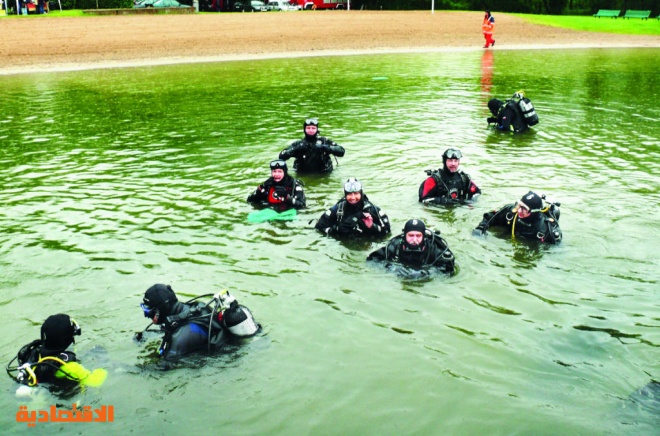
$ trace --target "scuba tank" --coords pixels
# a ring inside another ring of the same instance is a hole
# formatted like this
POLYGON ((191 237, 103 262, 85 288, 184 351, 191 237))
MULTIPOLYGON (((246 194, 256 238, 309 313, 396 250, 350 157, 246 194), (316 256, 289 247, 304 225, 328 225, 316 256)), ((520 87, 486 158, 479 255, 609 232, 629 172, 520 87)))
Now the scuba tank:
POLYGON ((525 97, 523 91, 519 91, 514 94, 512 98, 518 105, 523 115, 523 118, 527 126, 533 126, 538 124, 539 120, 538 116, 532 103, 529 99, 525 97))
POLYGON ((234 299, 230 304, 228 308, 223 312, 222 319, 223 324, 230 333, 238 337, 249 337, 254 335, 259 331, 260 327, 247 307, 238 304, 238 302, 234 299))

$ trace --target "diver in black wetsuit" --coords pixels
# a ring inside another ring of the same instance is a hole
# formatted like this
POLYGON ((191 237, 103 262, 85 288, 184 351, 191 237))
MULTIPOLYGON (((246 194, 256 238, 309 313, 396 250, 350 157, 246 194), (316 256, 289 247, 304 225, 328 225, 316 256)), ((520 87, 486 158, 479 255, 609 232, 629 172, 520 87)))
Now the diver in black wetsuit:
POLYGON ((371 202, 363 192, 363 187, 361 182, 355 178, 351 177, 344 183, 344 197, 321 216, 314 228, 327 235, 352 236, 382 236, 390 232, 390 224, 387 215, 378 207, 371 202))
POLYGON ((325 137, 319 136, 319 123, 317 118, 310 118, 304 121, 304 131, 305 135, 304 139, 295 141, 288 147, 279 153, 279 158, 285 160, 295 157, 294 168, 298 173, 329 173, 333 171, 333 165, 330 155, 341 157, 345 155, 345 149, 333 141, 325 137))
POLYGON ((155 284, 146 291, 141 307, 144 312, 145 317, 150 318, 154 324, 158 325, 165 334, 159 349, 159 354, 166 359, 178 357, 196 350, 222 345, 232 336, 241 338, 253 336, 259 331, 260 326, 254 319, 249 309, 241 305, 230 294, 216 295, 208 304, 196 301, 198 297, 185 303, 180 303, 170 285, 155 284))
POLYGON ((496 129, 503 131, 518 133, 528 129, 527 125, 524 120, 521 112, 517 104, 509 100, 505 102, 494 98, 488 101, 488 107, 493 116, 486 119, 489 124, 493 123, 496 129))
POLYGON ((546 243, 553 244, 559 243, 562 239, 562 234, 558 222, 560 214, 558 203, 543 204, 543 198, 530 190, 516 203, 508 204, 500 209, 485 213, 481 222, 473 232, 476 236, 485 234, 490 227, 499 226, 509 229, 512 236, 518 236, 530 240, 535 240, 546 243))
POLYGON ((7 366, 7 372, 20 383, 34 386, 40 383, 45 383, 69 386, 80 384, 90 386, 99 386, 106 380, 107 374, 106 369, 87 370, 80 364, 75 352, 68 350, 69 346, 75 343, 74 337, 81 334, 81 327, 66 314, 56 314, 48 317, 41 327, 41 338, 33 341, 21 348, 17 355, 7 366), (10 366, 16 360, 19 366, 15 367, 10 366))
POLYGON ((271 176, 265 182, 258 186, 256 190, 248 196, 247 201, 257 205, 269 207, 280 212, 293 208, 298 209, 306 208, 306 198, 303 190, 303 186, 302 182, 292 177, 288 173, 288 167, 285 161, 279 159, 270 162, 271 176))
POLYGON ((427 170, 427 179, 420 185, 418 193, 418 201, 427 204, 432 204, 436 205, 445 204, 456 204, 472 202, 481 194, 481 191, 468 174, 459 169, 460 161, 462 154, 459 149, 449 148, 442 154, 443 164, 443 168, 436 170, 427 170))
POLYGON ((455 271, 455 259, 447 243, 440 235, 439 231, 428 230, 422 220, 412 219, 407 221, 401 234, 391 239, 386 246, 374 251, 368 256, 367 260, 386 262, 386 267, 395 271, 401 276, 412 276, 405 268, 411 268, 415 270, 428 270, 431 266, 442 272, 450 274, 455 271), (399 266, 405 266, 402 270, 399 266))

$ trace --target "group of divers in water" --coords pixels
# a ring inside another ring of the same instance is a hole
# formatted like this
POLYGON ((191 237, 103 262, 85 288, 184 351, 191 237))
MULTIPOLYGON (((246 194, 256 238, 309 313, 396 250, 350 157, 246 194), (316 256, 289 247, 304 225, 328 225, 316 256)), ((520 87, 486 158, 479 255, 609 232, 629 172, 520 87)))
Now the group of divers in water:
MULTIPOLYGON (((185 302, 180 302, 170 285, 156 284, 146 289, 141 306, 145 317, 151 321, 144 331, 135 336, 139 342, 155 324, 163 335, 158 353, 163 362, 172 361, 193 351, 214 349, 228 343, 239 343, 258 334, 262 330, 249 309, 241 304, 227 291, 199 296, 185 302)), ((100 386, 108 376, 105 369, 88 370, 80 364, 75 353, 67 349, 76 342, 74 337, 82 333, 77 322, 66 314, 60 313, 48 317, 41 327, 41 337, 22 347, 7 366, 7 373, 18 382, 31 387, 40 383, 88 386, 100 386)), ((300 174, 333 172, 332 156, 343 157, 346 150, 334 141, 320 135, 318 118, 308 118, 303 122, 304 137, 280 152, 278 159, 270 162, 271 176, 247 197, 247 201, 260 208, 267 208, 280 213, 306 208, 303 183, 289 174, 287 160, 294 157, 293 168, 300 174)), ((416 278, 428 276, 430 270, 452 275, 455 271, 455 258, 447 243, 438 230, 430 229, 422 220, 413 218, 406 221, 402 231, 383 246, 368 255, 367 260, 380 263, 400 276, 416 278)), ((546 197, 530 190, 517 201, 486 213, 473 231, 474 236, 484 235, 492 227, 500 227, 512 236, 548 244, 557 244, 563 239, 559 224, 560 204, 546 201, 546 197)), ((343 185, 344 197, 321 215, 314 228, 322 234, 339 238, 382 237, 392 232, 388 216, 367 197, 359 180, 351 176, 343 185)), ((473 204, 482 191, 468 174, 459 169, 462 152, 455 148, 447 148, 442 155, 443 168, 426 171, 427 176, 418 189, 418 201, 428 206, 473 204)), ((491 99, 487 104, 493 116, 486 119, 497 130, 518 133, 538 123, 538 117, 531 103, 521 90, 505 101, 491 99)), ((645 396, 659 394, 660 384, 654 381, 638 392, 645 396)))

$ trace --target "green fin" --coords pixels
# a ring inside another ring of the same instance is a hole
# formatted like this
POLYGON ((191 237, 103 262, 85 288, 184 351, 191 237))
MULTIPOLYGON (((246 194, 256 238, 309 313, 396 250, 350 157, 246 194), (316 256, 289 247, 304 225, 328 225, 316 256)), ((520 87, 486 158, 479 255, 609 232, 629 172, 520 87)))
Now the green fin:
POLYGON ((295 220, 297 216, 297 212, 296 209, 289 209, 282 212, 278 212, 272 209, 263 209, 249 213, 247 219, 249 223, 260 223, 268 221, 282 221, 295 220))

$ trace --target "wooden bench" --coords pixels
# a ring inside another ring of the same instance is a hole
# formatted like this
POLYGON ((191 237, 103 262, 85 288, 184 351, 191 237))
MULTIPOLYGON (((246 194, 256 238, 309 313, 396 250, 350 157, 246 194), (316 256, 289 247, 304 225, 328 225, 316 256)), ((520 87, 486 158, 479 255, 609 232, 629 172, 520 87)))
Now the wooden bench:
POLYGON ((647 19, 650 17, 651 11, 649 10, 627 10, 624 15, 624 18, 634 18, 647 19))
POLYGON ((595 14, 592 15, 595 17, 599 17, 597 18, 604 17, 608 17, 617 18, 620 14, 621 10, 613 10, 601 9, 595 14))

